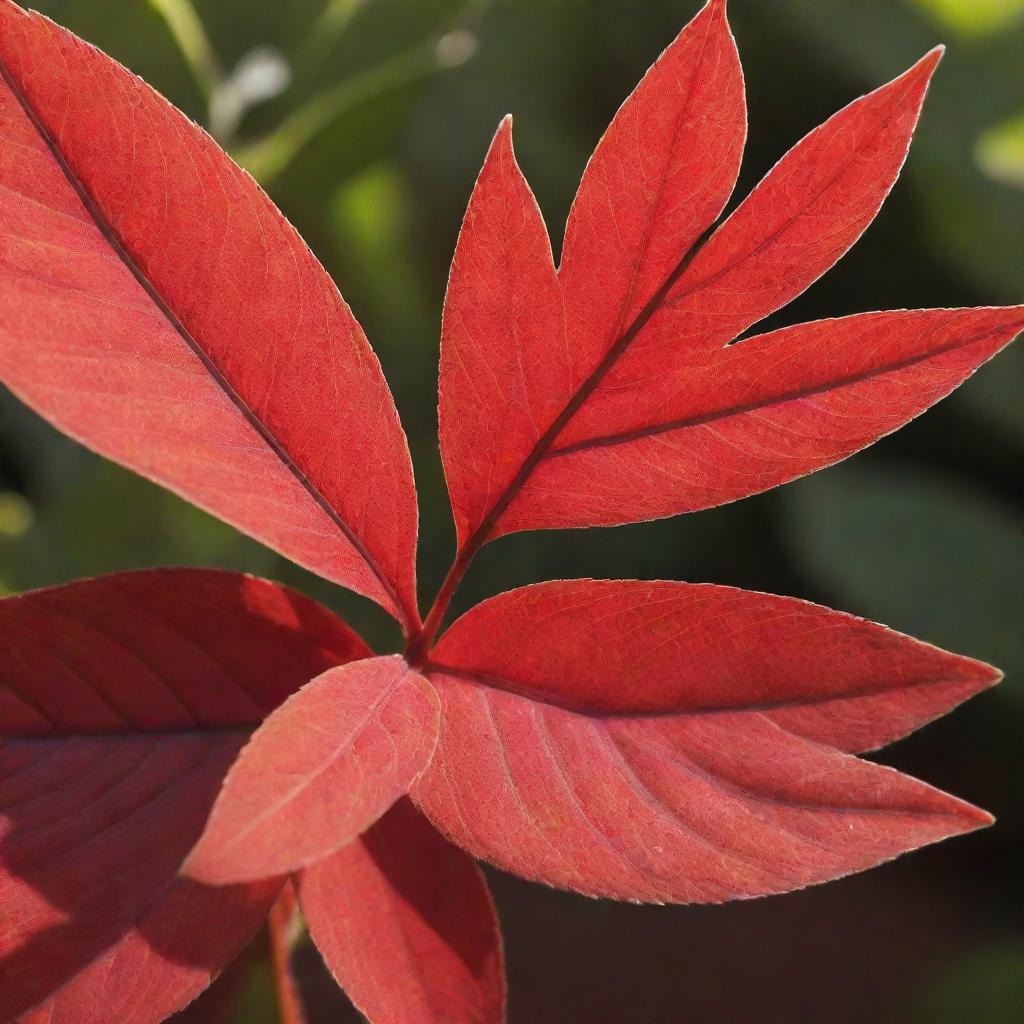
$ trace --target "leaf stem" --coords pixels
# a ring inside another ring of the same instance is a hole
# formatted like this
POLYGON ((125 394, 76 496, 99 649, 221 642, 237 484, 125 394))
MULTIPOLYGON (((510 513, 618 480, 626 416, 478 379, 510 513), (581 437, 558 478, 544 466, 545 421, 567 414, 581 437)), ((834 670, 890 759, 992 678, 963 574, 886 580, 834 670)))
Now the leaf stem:
POLYGON ((269 952, 281 1024, 309 1024, 298 988, 291 970, 291 952, 294 944, 298 914, 297 905, 293 884, 289 881, 285 886, 270 912, 268 920, 269 952))
POLYGON ((404 52, 316 96, 286 119, 268 135, 235 153, 236 160, 252 174, 265 188, 270 186, 285 172, 305 146, 343 114, 386 93, 428 76, 443 67, 437 57, 437 39, 431 39, 427 43, 404 52))
POLYGON ((224 79, 223 69, 193 3, 189 0, 149 0, 150 6, 162 17, 186 62, 194 79, 208 101, 224 79))
POLYGON ((479 529, 470 539, 466 546, 458 552, 419 631, 410 635, 405 654, 406 659, 413 668, 421 668, 424 663, 450 603, 475 555, 486 539, 486 535, 479 529))

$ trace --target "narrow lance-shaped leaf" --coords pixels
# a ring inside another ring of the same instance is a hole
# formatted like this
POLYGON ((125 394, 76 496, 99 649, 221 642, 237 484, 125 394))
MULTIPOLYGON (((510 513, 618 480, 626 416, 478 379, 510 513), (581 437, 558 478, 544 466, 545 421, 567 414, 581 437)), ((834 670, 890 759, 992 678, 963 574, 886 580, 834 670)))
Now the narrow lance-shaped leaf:
POLYGON ((460 541, 464 545, 489 509, 498 503, 519 467, 526 462, 545 428, 571 396, 565 370, 571 359, 563 322, 562 301, 550 246, 536 202, 515 162, 511 139, 512 121, 508 116, 499 127, 476 185, 458 241, 449 279, 442 327, 439 420, 441 448, 460 541))
MULTIPOLYGON (((749 339, 708 355, 694 355, 683 379, 647 383, 648 394, 660 393, 660 404, 645 416, 608 417, 601 437, 558 440, 522 492, 524 501, 534 502, 533 524, 559 526, 580 517, 593 524, 615 524, 626 507, 632 518, 649 519, 707 508, 777 486, 843 459, 893 431, 947 395, 1024 329, 1024 306, 1004 308, 914 310, 863 314, 799 325, 749 339)), ((506 524, 518 523, 518 504, 509 510, 506 524)))
POLYGON ((567 229, 563 265, 556 281, 543 222, 512 155, 508 123, 501 128, 471 199, 446 299, 440 386, 442 447, 463 560, 490 538, 520 530, 625 523, 705 508, 773 487, 837 461, 897 428, 947 394, 1024 328, 1024 308, 873 313, 796 327, 727 346, 740 332, 798 295, 846 251, 873 218, 901 168, 939 52, 934 50, 900 78, 849 105, 794 147, 704 245, 690 249, 727 197, 743 132, 742 87, 722 4, 712 3, 688 26, 622 107, 587 168, 567 229))
POLYGON ((475 855, 527 877, 594 895, 655 902, 713 902, 785 891, 865 869, 913 848, 987 824, 989 815, 922 783, 848 754, 892 741, 998 680, 993 668, 915 641, 877 625, 796 600, 707 585, 580 580, 529 586, 486 601, 456 622, 436 647, 426 670, 442 699, 443 728, 432 763, 412 794, 440 831, 475 855))
POLYGON ((322 267, 263 192, 205 133, 124 68, 50 21, 0 1, 0 379, 37 412, 89 447, 157 481, 323 576, 370 596, 412 629, 417 625, 414 581, 416 502, 407 446, 390 393, 363 332, 322 267))
POLYGON ((581 387, 587 375, 672 278, 682 260, 721 213, 735 186, 746 136, 746 110, 743 77, 736 45, 726 20, 726 0, 711 0, 653 65, 613 119, 587 164, 567 222, 559 275, 567 303, 567 329, 577 356, 573 384, 581 387))
POLYGON ((300 874, 299 899, 311 935, 333 975, 371 1024, 500 1024, 504 1021, 505 991, 501 937, 494 907, 482 872, 466 854, 443 839, 404 797, 371 829, 358 840, 300 874))
POLYGON ((200 834, 226 771, 244 742, 247 731, 313 674, 367 653, 360 639, 317 604, 274 584, 234 574, 195 570, 167 570, 117 575, 0 600, 0 924, 0 1020, 46 1021, 52 1024, 155 1024, 193 999, 254 934, 281 887, 279 881, 214 889, 178 877, 179 864, 200 834))
POLYGON ((300 689, 261 725, 228 773, 204 833, 182 868, 186 876, 211 884, 254 880, 281 874, 312 864, 353 840, 381 816, 422 772, 434 749, 438 730, 438 700, 431 686, 398 655, 368 659, 329 670, 300 689))

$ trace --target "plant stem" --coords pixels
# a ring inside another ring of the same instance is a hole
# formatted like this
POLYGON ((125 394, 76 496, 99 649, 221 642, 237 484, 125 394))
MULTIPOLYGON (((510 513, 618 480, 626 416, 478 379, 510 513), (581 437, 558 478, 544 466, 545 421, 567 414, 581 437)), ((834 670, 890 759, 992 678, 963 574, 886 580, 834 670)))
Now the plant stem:
POLYGON ((303 148, 344 113, 387 92, 425 77, 439 69, 434 39, 427 45, 417 47, 353 77, 333 88, 316 96, 285 120, 267 136, 235 153, 236 159, 265 187, 273 183, 290 165, 303 148))
POLYGON ((405 656, 410 665, 416 668, 421 667, 440 627, 451 600, 458 588, 473 558, 486 538, 477 532, 466 546, 458 552, 440 588, 421 629, 410 637, 405 656))
POLYGON ((150 5, 162 17, 181 52, 197 84, 208 100, 220 84, 224 77, 220 62, 191 0, 149 0, 150 5))
POLYGON ((292 882, 288 881, 270 912, 268 922, 270 960, 277 998, 279 1014, 282 1024, 307 1024, 307 1019, 298 988, 291 970, 291 952, 295 941, 298 911, 296 898, 292 882))

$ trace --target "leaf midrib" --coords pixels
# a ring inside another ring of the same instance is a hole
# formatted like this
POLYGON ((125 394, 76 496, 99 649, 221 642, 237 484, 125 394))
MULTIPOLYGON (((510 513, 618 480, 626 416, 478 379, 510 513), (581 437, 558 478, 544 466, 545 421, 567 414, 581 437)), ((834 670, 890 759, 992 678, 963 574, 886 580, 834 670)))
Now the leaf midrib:
MULTIPOLYGON (((563 457, 585 450, 614 446, 656 435, 701 425, 813 397, 870 380, 876 377, 910 368, 949 353, 987 340, 1006 331, 1006 325, 1000 325, 964 338, 957 338, 944 345, 856 373, 838 377, 818 385, 767 396, 747 403, 740 403, 692 416, 668 420, 637 429, 589 438, 563 447, 552 447, 544 454, 543 459, 563 457)), ((740 344, 756 344, 755 338, 740 344)))
POLYGON ((557 697, 555 688, 529 684, 506 676, 450 665, 431 659, 426 662, 423 670, 428 676, 437 674, 555 708, 585 717, 602 720, 669 718, 737 713, 765 713, 792 708, 813 707, 845 700, 866 699, 942 685, 971 684, 974 680, 966 674, 959 679, 954 671, 938 674, 895 686, 876 686, 834 693, 737 704, 727 704, 652 710, 616 710, 598 709, 557 697))

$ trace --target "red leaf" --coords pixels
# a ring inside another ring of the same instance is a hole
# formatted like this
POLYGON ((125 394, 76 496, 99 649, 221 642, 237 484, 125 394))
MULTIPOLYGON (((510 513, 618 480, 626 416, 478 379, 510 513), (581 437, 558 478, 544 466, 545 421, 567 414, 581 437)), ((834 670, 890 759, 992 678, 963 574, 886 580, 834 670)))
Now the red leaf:
POLYGON ((565 294, 575 370, 573 385, 582 386, 589 367, 596 364, 675 272, 680 260, 720 215, 736 182, 746 135, 746 110, 742 72, 736 47, 726 21, 726 0, 711 0, 657 61, 619 110, 588 163, 567 222, 560 275, 565 294))
POLYGON ((569 396, 560 368, 570 359, 563 321, 561 294, 544 225, 534 199, 514 160, 510 117, 500 125, 476 185, 457 244, 446 296, 442 329, 439 416, 441 448, 460 544, 464 545, 505 490, 534 447, 543 425, 552 421, 569 396))
POLYGON ((227 776, 204 833, 182 869, 187 876, 211 884, 254 880, 281 874, 310 864, 346 845, 377 820, 422 772, 434 749, 438 727, 438 701, 428 682, 396 655, 367 659, 325 672, 298 691, 256 731, 227 776))
POLYGON ((301 906, 312 936, 334 977, 372 1024, 500 1024, 505 1018, 505 988, 500 930, 486 882, 478 867, 463 853, 440 837, 405 798, 401 800, 370 830, 356 842, 301 873, 299 894, 301 906))
POLYGON ((603 425, 588 417, 589 426, 602 431, 601 436, 587 436, 582 420, 573 423, 552 447, 502 521, 512 529, 519 522, 553 526, 620 523, 627 508, 630 518, 650 519, 707 508, 775 487, 845 458, 898 428, 947 395, 1024 329, 1024 307, 870 313, 799 325, 691 357, 682 388, 673 376, 643 381, 646 408, 629 410, 616 399, 603 407, 603 425))
POLYGON ((848 105, 798 143, 776 165, 677 276, 657 310, 605 385, 610 390, 617 378, 650 359, 650 350, 669 339, 675 348, 717 348, 797 296, 840 259, 874 219, 902 169, 931 77, 944 50, 936 47, 900 77, 848 105))
MULTIPOLYGON (((899 738, 999 679, 995 669, 814 604, 720 587, 664 583, 565 581, 510 591, 470 611, 430 650, 452 595, 481 544, 514 530, 620 523, 696 510, 765 490, 844 458, 919 414, 954 388, 1024 327, 1024 307, 873 313, 807 324, 728 344, 805 289, 844 254, 873 218, 900 171, 939 52, 840 112, 796 146, 713 234, 737 176, 746 118, 741 69, 722 0, 711 0, 659 59, 616 116, 583 175, 556 271, 541 214, 513 155, 510 119, 501 124, 468 206, 446 296, 440 381, 441 447, 459 537, 456 560, 422 629, 415 603, 416 506, 408 450, 387 385, 361 330, 322 268, 263 193, 202 132, 121 67, 45 19, 0 0, 0 187, 5 195, 0 275, 0 376, 31 406, 74 437, 207 508, 315 571, 370 596, 398 618, 408 636, 407 657, 376 657, 327 611, 272 584, 226 574, 180 571, 113 577, 0 602, 0 806, 0 1018, 34 1022, 158 1022, 197 995, 251 936, 293 870, 312 933, 332 971, 376 1024, 498 1024, 504 1017, 503 954, 492 902, 476 865, 432 829, 404 796, 408 791, 449 839, 518 874, 587 893, 641 901, 710 902, 784 891, 870 867, 905 851, 991 822, 985 811, 854 755, 899 738)), ((285 1017, 303 1016, 286 972, 293 905, 290 888, 269 929, 285 1017)))
POLYGON ((35 1007, 29 1021, 142 1024, 161 1020, 193 999, 254 934, 278 892, 279 881, 214 890, 177 877, 178 865, 200 833, 224 775, 245 739, 244 730, 317 671, 365 653, 364 644, 335 618, 309 600, 274 584, 224 572, 168 570, 117 575, 0 600, 0 761, 0 1020, 10 1020, 35 1007))
POLYGON ((987 824, 987 814, 906 776, 827 747, 863 750, 903 735, 999 679, 996 669, 908 639, 885 628, 808 603, 720 587, 667 583, 569 581, 523 588, 487 601, 454 624, 431 656, 428 673, 441 698, 444 716, 437 752, 413 795, 439 829, 470 852, 524 876, 588 893, 643 901, 710 902, 784 891, 873 866, 909 849, 987 824))
POLYGON ((567 229, 563 266, 556 279, 544 224, 512 154, 509 121, 503 122, 475 188, 457 248, 445 308, 440 383, 441 446, 457 527, 462 567, 487 539, 526 529, 616 524, 698 510, 771 488, 839 460, 895 429, 948 393, 1024 328, 1024 308, 882 313, 805 325, 727 346, 740 332, 794 298, 846 252, 874 216, 899 173, 939 51, 934 51, 901 77, 845 108, 791 150, 703 247, 693 243, 720 210, 732 186, 744 130, 741 76, 722 3, 713 2, 687 27, 620 110, 587 168, 567 229))
POLYGON ((0 186, 4 192, 0 278, 0 378, 27 404, 80 442, 166 486, 318 573, 373 598, 412 629, 417 625, 414 573, 416 502, 406 441, 380 367, 355 319, 326 273, 264 193, 204 133, 126 69, 44 18, 0 0, 0 186))

